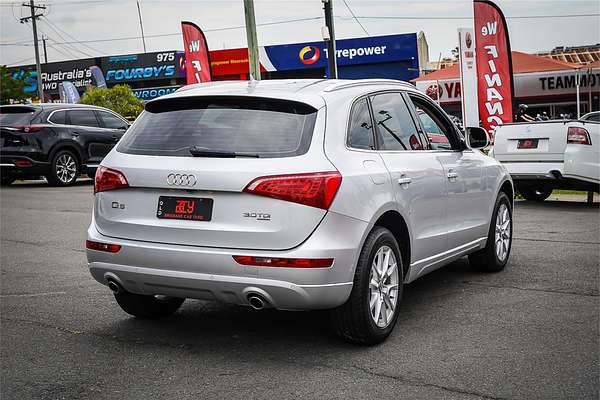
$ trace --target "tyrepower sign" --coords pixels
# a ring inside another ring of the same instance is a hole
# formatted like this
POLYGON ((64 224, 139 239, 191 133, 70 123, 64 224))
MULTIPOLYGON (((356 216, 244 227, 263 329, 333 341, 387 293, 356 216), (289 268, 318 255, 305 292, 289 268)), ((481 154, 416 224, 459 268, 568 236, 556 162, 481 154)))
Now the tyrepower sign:
POLYGON ((491 135, 496 127, 505 123, 512 122, 512 68, 510 47, 507 28, 504 17, 500 9, 492 1, 482 0, 474 0, 474 21, 475 45, 478 80, 477 86, 479 109, 479 116, 482 125, 491 135))

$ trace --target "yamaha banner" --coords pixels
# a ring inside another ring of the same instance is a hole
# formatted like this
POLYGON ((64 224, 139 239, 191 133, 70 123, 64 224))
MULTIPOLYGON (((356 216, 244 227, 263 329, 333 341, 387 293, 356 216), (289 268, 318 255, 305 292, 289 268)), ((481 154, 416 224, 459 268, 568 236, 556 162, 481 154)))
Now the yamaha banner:
POLYGON ((207 42, 203 33, 198 26, 191 22, 184 21, 181 23, 183 36, 185 55, 185 67, 187 80, 187 84, 191 84, 203 82, 210 82, 212 78, 210 59, 207 42))
POLYGON ((482 125, 492 136, 496 126, 512 121, 512 102, 513 92, 511 51, 506 21, 500 9, 492 1, 482 0, 474 0, 474 25, 476 58, 478 81, 477 85, 478 89, 479 115, 482 125))

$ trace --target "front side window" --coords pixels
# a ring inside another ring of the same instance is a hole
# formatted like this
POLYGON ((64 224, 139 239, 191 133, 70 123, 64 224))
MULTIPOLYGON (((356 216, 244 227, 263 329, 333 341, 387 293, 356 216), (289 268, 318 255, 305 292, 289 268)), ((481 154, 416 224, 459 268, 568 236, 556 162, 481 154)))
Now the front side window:
POLYGON ((431 150, 451 150, 457 146, 456 142, 456 138, 453 134, 453 129, 451 123, 437 110, 426 101, 414 95, 408 95, 413 104, 422 126, 428 138, 431 150))
POLYGON ((375 149, 372 123, 366 98, 360 100, 355 103, 352 109, 348 138, 348 145, 353 148, 370 150, 375 149))
POLYGON ((68 124, 78 126, 99 127, 99 124, 93 110, 68 110, 67 113, 68 120, 68 124))
POLYGON ((423 146, 419 138, 416 126, 408 108, 401 94, 399 93, 384 93, 375 96, 371 99, 375 123, 380 139, 380 150, 422 150, 423 146))

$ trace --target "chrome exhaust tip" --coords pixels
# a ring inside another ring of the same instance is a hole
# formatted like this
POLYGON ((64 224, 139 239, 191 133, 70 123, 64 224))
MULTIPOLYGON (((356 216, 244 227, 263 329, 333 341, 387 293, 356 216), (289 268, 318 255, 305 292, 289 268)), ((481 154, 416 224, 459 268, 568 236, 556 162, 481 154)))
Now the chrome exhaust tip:
POLYGON ((109 279, 108 282, 108 286, 111 291, 115 294, 119 294, 119 293, 123 292, 123 290, 119 284, 115 281, 111 279, 109 279))
POLYGON ((251 307, 255 309, 256 310, 260 310, 266 307, 267 305, 266 301, 260 296, 255 294, 252 294, 248 296, 248 301, 251 307))

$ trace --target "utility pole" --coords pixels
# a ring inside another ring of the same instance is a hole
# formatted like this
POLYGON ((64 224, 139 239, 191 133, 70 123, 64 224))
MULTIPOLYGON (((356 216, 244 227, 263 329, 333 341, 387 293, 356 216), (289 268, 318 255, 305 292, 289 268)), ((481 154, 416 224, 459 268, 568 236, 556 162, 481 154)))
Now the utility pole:
POLYGON ((139 20, 141 32, 142 39, 144 51, 145 54, 146 52, 146 46, 144 33, 142 19, 139 1, 136 1, 138 13, 139 20))
POLYGON ((30 0, 29 4, 23 2, 22 6, 30 8, 31 15, 28 17, 21 18, 19 22, 24 23, 31 19, 32 23, 33 34, 34 40, 34 45, 36 64, 37 81, 38 89, 38 95, 41 103, 44 101, 43 89, 42 74, 41 66, 40 61, 38 44, 37 27, 36 20, 44 14, 36 14, 36 9, 40 9, 44 10, 47 8, 44 6, 37 6, 34 4, 34 0, 30 0))
POLYGON ((248 48, 249 66, 250 78, 258 81, 261 79, 260 70, 259 52, 258 48, 256 28, 254 8, 253 0, 244 0, 244 5, 246 28, 248 48))
POLYGON ((47 54, 46 42, 47 38, 45 35, 42 35, 43 48, 44 56, 44 63, 46 64, 48 63, 47 54))
POLYGON ((329 71, 328 76, 329 79, 338 79, 337 63, 337 59, 335 37, 333 17, 333 0, 322 0, 324 7, 325 20, 326 28, 326 32, 323 32, 323 38, 326 42, 327 46, 327 54, 329 71))

